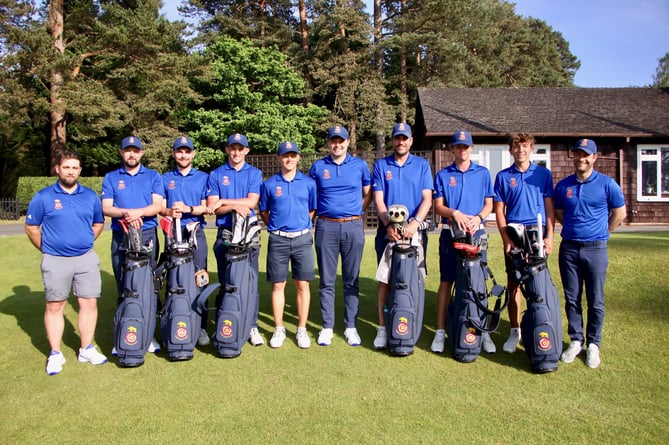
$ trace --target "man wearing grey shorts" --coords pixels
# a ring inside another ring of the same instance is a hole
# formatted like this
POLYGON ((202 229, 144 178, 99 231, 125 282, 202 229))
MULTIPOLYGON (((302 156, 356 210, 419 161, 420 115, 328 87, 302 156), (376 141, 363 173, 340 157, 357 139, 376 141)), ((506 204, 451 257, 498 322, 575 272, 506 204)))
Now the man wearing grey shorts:
POLYGON ((107 358, 92 344, 98 315, 97 301, 101 293, 101 279, 99 267, 99 258, 93 249, 94 241, 103 230, 104 218, 100 199, 94 191, 79 184, 78 179, 81 171, 80 158, 77 153, 66 150, 61 153, 55 168, 58 178, 56 183, 37 192, 29 204, 26 218, 25 231, 33 245, 42 253, 41 271, 45 290, 46 304, 44 319, 45 328, 51 351, 47 360, 46 371, 49 376, 60 373, 66 360, 60 348, 64 329, 64 311, 71 288, 79 303, 78 324, 81 340, 78 356, 78 362, 100 365, 107 362, 107 358))

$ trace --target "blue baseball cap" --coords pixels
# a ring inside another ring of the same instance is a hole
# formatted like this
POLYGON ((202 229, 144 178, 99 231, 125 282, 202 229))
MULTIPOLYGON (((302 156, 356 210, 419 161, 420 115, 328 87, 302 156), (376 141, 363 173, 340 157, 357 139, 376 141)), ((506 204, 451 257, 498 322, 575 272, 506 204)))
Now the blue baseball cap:
POLYGON ((290 152, 299 153, 299 149, 296 143, 291 141, 288 141, 281 143, 278 148, 278 153, 280 156, 290 152))
POLYGON ((396 123, 393 128, 392 135, 393 138, 399 135, 403 135, 408 138, 412 137, 412 130, 409 124, 405 123, 396 123))
POLYGON ((121 150, 124 150, 129 147, 134 147, 140 150, 143 150, 143 146, 141 141, 138 137, 134 136, 128 136, 123 139, 121 143, 121 150))
POLYGON ((239 133, 235 133, 235 134, 230 135, 227 141, 227 146, 231 146, 234 144, 239 144, 243 146, 243 147, 247 147, 249 146, 247 138, 245 135, 239 133))
POLYGON ((451 145, 455 146, 456 145, 461 145, 474 146, 471 134, 466 130, 456 130, 452 137, 451 145))
POLYGON ((592 155, 597 153, 597 147, 594 141, 593 141, 589 139, 581 139, 574 145, 574 150, 580 150, 586 152, 588 155, 592 155))
POLYGON ((346 128, 342 126, 336 126, 331 128, 330 128, 328 132, 328 140, 333 138, 335 137, 339 137, 344 140, 350 139, 349 138, 349 134, 346 128))
POLYGON ((176 139, 173 144, 173 150, 176 150, 182 148, 187 148, 191 150, 194 150, 194 146, 192 140, 189 138, 185 136, 181 136, 177 138, 176 139))

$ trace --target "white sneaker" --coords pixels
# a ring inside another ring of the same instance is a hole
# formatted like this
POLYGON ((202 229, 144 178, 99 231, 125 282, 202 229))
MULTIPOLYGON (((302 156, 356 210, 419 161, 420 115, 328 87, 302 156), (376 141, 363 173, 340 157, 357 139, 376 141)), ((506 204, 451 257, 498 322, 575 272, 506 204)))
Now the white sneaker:
POLYGON ((306 328, 297 328, 296 337, 297 343, 299 348, 304 349, 306 349, 310 347, 311 343, 309 336, 308 336, 306 328))
POLYGON ((160 352, 161 348, 159 343, 156 340, 154 336, 147 350, 147 352, 152 353, 156 353, 160 352))
POLYGON ((346 339, 348 344, 351 346, 357 346, 361 345, 361 339, 356 328, 346 328, 344 332, 344 335, 346 339))
POLYGON ((579 355, 582 350, 582 345, 580 341, 572 341, 569 346, 567 350, 563 352, 561 356, 561 360, 565 363, 569 363, 573 362, 578 355, 579 355))
POLYGON ((111 354, 113 357, 117 357, 118 355, 118 353, 116 348, 115 345, 112 349, 111 354))
POLYGON ((511 328, 509 337, 508 338, 503 345, 503 351, 509 353, 514 353, 516 350, 521 340, 521 333, 520 328, 511 328))
POLYGON ((210 339, 206 330, 202 328, 201 327, 197 343, 201 346, 206 346, 210 344, 210 339))
POLYGON ((259 332, 258 328, 256 327, 252 327, 250 331, 249 337, 249 341, 251 345, 256 346, 260 346, 264 344, 264 339, 259 332))
POLYGON ((107 357, 100 353, 97 349, 93 344, 89 344, 86 348, 79 348, 78 360, 80 363, 84 363, 88 362, 94 365, 100 365, 105 363, 108 361, 107 357))
POLYGON ((270 347, 274 348, 278 348, 282 347, 284 342, 286 338, 286 332, 285 327, 276 327, 274 332, 270 340, 270 347))
POLYGON ((596 368, 600 365, 601 361, 600 357, 600 353, 598 345, 590 343, 587 348, 586 365, 591 368, 596 368))
POLYGON ((387 348, 387 335, 385 326, 379 326, 377 330, 377 334, 373 342, 374 348, 378 350, 387 348))
POLYGON ((489 354, 492 354, 496 352, 496 347, 490 336, 490 334, 486 332, 482 332, 482 345, 483 351, 489 354))
POLYGON ((437 353, 443 353, 445 345, 445 329, 438 329, 435 333, 434 339, 431 345, 431 351, 437 353))
POLYGON ((328 346, 331 344, 333 337, 333 329, 331 328, 325 328, 320 331, 317 341, 318 345, 323 346, 328 346))
POLYGON ((51 352, 47 360, 46 367, 46 373, 49 375, 54 375, 59 374, 62 370, 66 360, 63 354, 59 351, 51 351, 51 352))

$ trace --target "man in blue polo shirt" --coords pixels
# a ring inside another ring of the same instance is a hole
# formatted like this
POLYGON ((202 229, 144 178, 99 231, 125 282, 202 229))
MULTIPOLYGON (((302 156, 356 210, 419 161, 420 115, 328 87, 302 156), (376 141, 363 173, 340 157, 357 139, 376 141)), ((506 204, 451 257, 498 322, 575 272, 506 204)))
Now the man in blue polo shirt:
MULTIPOLYGON (((207 267, 207 240, 203 229, 206 224, 203 216, 206 212, 206 197, 208 174, 193 168, 193 160, 195 156, 195 150, 192 140, 184 135, 176 138, 173 144, 172 156, 176 164, 176 168, 162 175, 165 198, 160 214, 171 217, 175 220, 180 218, 180 227, 176 230, 182 230, 182 239, 186 240, 189 235, 187 228, 188 224, 198 222, 200 226, 196 233, 197 246, 194 253, 194 260, 196 273, 206 273, 207 267)), ((207 312, 205 311, 202 321, 198 344, 204 346, 210 343, 206 330, 207 318, 207 312)))
POLYGON ((283 317, 285 302, 285 290, 288 274, 289 261, 296 290, 296 303, 298 319, 296 337, 298 347, 304 349, 310 347, 310 340, 306 330, 310 301, 309 282, 315 277, 313 243, 311 232, 313 216, 317 207, 317 190, 315 181, 298 170, 299 154, 298 146, 293 142, 287 141, 279 144, 278 153, 280 172, 268 179, 262 184, 259 210, 269 233, 267 260, 267 280, 272 283, 272 308, 276 327, 270 342, 271 348, 280 348, 285 341, 286 331, 283 322, 283 317))
POLYGON ((370 201, 371 176, 366 162, 359 158, 352 156, 347 152, 350 141, 346 127, 336 126, 329 129, 327 143, 330 154, 312 164, 309 175, 316 181, 318 192, 317 223, 315 233, 315 245, 320 278, 319 292, 323 326, 318 338, 318 345, 327 346, 331 344, 335 319, 334 313, 335 285, 339 255, 342 259, 342 275, 345 310, 344 318, 345 328, 344 335, 349 345, 358 346, 361 342, 356 326, 359 303, 359 295, 358 280, 365 239, 362 215, 370 201))
MULTIPOLYGON (((144 153, 143 145, 140 139, 134 136, 128 136, 122 140, 119 152, 122 160, 122 166, 117 170, 107 173, 103 179, 101 199, 104 215, 112 218, 111 227, 112 231, 111 252, 112 267, 116 281, 119 304, 123 290, 123 274, 122 270, 127 249, 127 243, 124 231, 119 221, 124 220, 127 225, 142 230, 142 243, 153 247, 153 254, 151 258, 151 266, 155 267, 159 251, 159 244, 157 234, 157 215, 162 208, 164 191, 162 179, 159 173, 142 165, 141 160, 144 153)), ((159 344, 154 339, 148 349, 149 352, 158 352, 160 348, 159 344)))
POLYGON ((511 223, 522 224, 526 226, 537 226, 537 215, 540 214, 543 227, 542 231, 544 239, 545 253, 550 254, 553 249, 554 215, 553 198, 553 181, 551 171, 532 162, 530 158, 534 148, 534 137, 526 133, 512 135, 509 141, 509 152, 515 161, 511 166, 500 171, 496 176, 494 189, 495 193, 494 207, 498 229, 503 240, 509 297, 508 311, 511 329, 509 337, 503 345, 503 352, 514 353, 521 339, 520 325, 522 302, 522 296, 520 285, 513 272, 514 268, 510 253, 512 249, 516 248, 507 233, 507 224, 511 223))
MULTIPOLYGON (((376 161, 373 168, 372 181, 372 192, 379 222, 379 226, 375 239, 375 247, 378 263, 382 261, 385 248, 389 242, 395 242, 401 239, 413 239, 418 231, 418 237, 423 236, 419 229, 420 224, 426 218, 432 202, 433 179, 429 163, 424 159, 409 153, 413 142, 411 127, 406 123, 398 123, 393 126, 392 137, 393 154, 376 161), (389 222, 387 212, 390 205, 403 205, 409 210, 409 221, 403 234, 398 232, 389 222)), ((387 345, 387 335, 384 323, 383 310, 390 291, 388 283, 379 281, 377 288, 377 304, 379 323, 376 337, 373 344, 376 349, 385 349, 387 345)), ((419 258, 424 258, 422 243, 418 241, 419 249, 419 258)), ((425 270, 424 259, 421 268, 425 270)))
POLYGON ((580 139, 576 144, 573 151, 574 174, 559 181, 554 192, 555 217, 562 225, 559 259, 560 272, 565 295, 565 310, 568 322, 568 332, 571 342, 561 358, 564 363, 571 363, 582 350, 584 341, 587 341, 586 365, 592 368, 597 368, 601 362, 599 349, 604 319, 604 288, 608 263, 608 251, 607 242, 611 233, 620 225, 626 216, 626 208, 623 194, 617 183, 611 178, 595 170, 594 165, 597 159, 597 147, 594 141, 587 139, 580 139), (588 306, 585 338, 583 333, 582 294, 584 287, 588 306))
POLYGON ((26 216, 25 231, 32 244, 42 253, 41 271, 45 290, 46 303, 44 321, 48 341, 51 349, 46 366, 46 374, 53 375, 60 373, 66 360, 61 351, 61 344, 64 328, 64 311, 71 288, 78 300, 79 308, 77 324, 81 339, 78 361, 99 365, 107 362, 107 358, 92 344, 98 316, 97 301, 101 293, 100 261, 93 248, 95 240, 103 230, 104 222, 100 200, 95 192, 79 184, 78 179, 81 171, 80 158, 77 153, 66 150, 61 153, 55 168, 58 179, 56 183, 37 192, 30 202, 26 216))
MULTIPOLYGON (((450 224, 457 224, 460 230, 472 232, 483 230, 483 223, 492 210, 492 201, 493 191, 490 170, 471 161, 471 156, 474 146, 471 134, 465 130, 456 130, 453 135, 450 147, 454 156, 454 162, 438 172, 434 180, 434 203, 436 214, 442 217, 442 229, 439 242, 440 274, 440 282, 437 294, 437 328, 431 347, 432 352, 440 353, 444 352, 446 318, 447 308, 450 302, 453 284, 456 276, 457 252, 453 246, 453 236, 450 224)), ((483 350, 488 353, 495 353, 495 346, 488 333, 482 333, 483 350)))
MULTIPOLYGON (((246 162, 246 156, 250 150, 249 144, 246 136, 236 132, 228 138, 225 150, 228 156, 228 161, 210 173, 208 184, 207 199, 207 213, 216 215, 217 237, 213 248, 217 263, 218 280, 223 284, 227 265, 226 258, 227 247, 224 241, 225 234, 230 233, 233 229, 232 213, 235 212, 243 218, 254 214, 254 209, 258 203, 262 181, 262 174, 260 170, 246 162)), ((254 289, 253 309, 255 313, 254 322, 250 330, 249 342, 256 347, 265 343, 257 327, 257 322, 259 307, 259 298, 256 281, 254 289)), ((251 263, 257 278, 258 274, 258 264, 259 248, 253 248, 251 252, 251 263)), ((217 308, 220 301, 220 293, 216 304, 217 308)))

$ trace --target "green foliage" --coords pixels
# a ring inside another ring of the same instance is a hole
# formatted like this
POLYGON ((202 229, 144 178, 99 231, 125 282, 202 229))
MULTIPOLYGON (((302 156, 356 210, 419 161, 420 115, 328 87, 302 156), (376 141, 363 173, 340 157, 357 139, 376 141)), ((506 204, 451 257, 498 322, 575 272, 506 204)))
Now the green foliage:
POLYGON ((665 88, 669 87, 669 51, 658 61, 658 66, 655 73, 652 86, 658 88, 665 88))
MULTIPOLYGON (((19 202, 21 207, 21 213, 24 214, 30 201, 35 193, 48 186, 52 185, 56 182, 57 178, 53 177, 31 177, 23 176, 18 179, 16 198, 19 202)), ((82 185, 92 189, 99 194, 101 193, 103 177, 80 177, 79 182, 82 185)))

